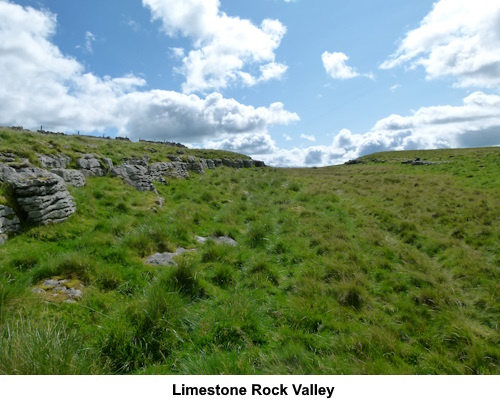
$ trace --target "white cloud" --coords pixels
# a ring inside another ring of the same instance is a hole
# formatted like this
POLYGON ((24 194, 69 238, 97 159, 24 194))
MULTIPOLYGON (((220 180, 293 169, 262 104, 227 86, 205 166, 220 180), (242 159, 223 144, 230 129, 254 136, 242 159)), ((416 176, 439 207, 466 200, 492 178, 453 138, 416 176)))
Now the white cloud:
POLYGON ((87 31, 85 35, 85 48, 84 48, 87 53, 93 53, 93 45, 92 45, 96 40, 94 34, 88 31, 87 31))
POLYGON ((286 111, 282 103, 274 103, 267 107, 255 107, 239 103, 232 99, 226 99, 216 92, 203 98, 162 90, 139 91, 146 83, 144 79, 131 75, 116 78, 106 77, 101 78, 85 71, 84 67, 73 58, 63 55, 50 39, 56 28, 56 16, 47 11, 40 11, 0 0, 0 78, 0 123, 7 125, 22 125, 28 128, 35 128, 41 125, 48 129, 59 131, 103 132, 108 128, 116 128, 119 134, 135 137, 173 140, 183 142, 201 143, 211 139, 248 134, 265 137, 269 126, 277 124, 284 125, 296 122, 299 118, 297 114, 286 111))
POLYGON ((390 87, 390 91, 393 93, 400 89, 402 86, 400 84, 396 84, 390 87))
POLYGON ((310 135, 302 134, 301 133, 300 138, 305 139, 309 141, 314 142, 316 141, 316 139, 314 135, 310 135))
POLYGON ((488 0, 440 0, 434 4, 433 10, 421 21, 420 27, 408 32, 394 54, 379 67, 383 69, 390 69, 402 65, 409 65, 412 69, 420 65, 425 69, 428 79, 450 77, 456 80, 456 84, 461 87, 475 87, 498 88, 500 84, 500 2, 488 0))
POLYGON ((378 121, 371 130, 363 134, 355 134, 345 128, 333 136, 331 145, 321 145, 305 148, 281 149, 269 144, 268 152, 253 157, 264 160, 268 165, 285 166, 322 166, 342 163, 350 159, 380 151, 391 150, 406 150, 448 148, 473 147, 500 145, 500 96, 495 94, 486 94, 482 92, 475 92, 464 98, 462 106, 454 106, 446 105, 440 106, 422 107, 409 116, 392 115, 378 121))
POLYGON ((220 2, 216 0, 187 0, 182 2, 175 0, 143 0, 143 5, 149 8, 154 19, 161 21, 166 35, 173 36, 180 34, 193 40, 193 49, 183 57, 183 65, 176 70, 187 78, 183 86, 183 93, 204 92, 226 88, 231 84, 240 83, 249 87, 261 82, 281 78, 288 67, 275 61, 275 52, 286 32, 285 26, 277 20, 265 19, 259 27, 248 20, 229 16, 220 10, 220 2))
POLYGON ((324 67, 326 71, 331 77, 335 79, 339 79, 343 80, 353 78, 359 76, 359 74, 355 68, 350 67, 346 65, 346 61, 350 58, 344 54, 340 52, 336 52, 330 53, 326 50, 322 55, 322 59, 324 67))

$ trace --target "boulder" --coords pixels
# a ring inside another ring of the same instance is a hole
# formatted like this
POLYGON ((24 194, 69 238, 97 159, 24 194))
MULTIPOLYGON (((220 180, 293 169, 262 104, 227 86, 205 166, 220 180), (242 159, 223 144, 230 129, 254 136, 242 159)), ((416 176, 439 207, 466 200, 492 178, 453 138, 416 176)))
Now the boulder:
POLYGON ((73 198, 68 191, 65 183, 63 179, 57 175, 48 171, 37 168, 23 168, 7 175, 7 182, 12 188, 14 196, 20 208, 26 215, 26 219, 30 222, 37 224, 42 224, 55 223, 64 221, 76 211, 76 205, 73 198))
POLYGON ((152 183, 152 178, 149 172, 148 167, 140 164, 122 164, 122 165, 115 167, 111 169, 111 175, 119 177, 123 180, 128 184, 140 191, 157 191, 152 183))
POLYGON ((257 167, 265 167, 265 163, 262 161, 257 160, 253 160, 254 166, 257 167))
POLYGON ((210 159, 206 159, 207 168, 211 170, 215 169, 215 164, 214 160, 210 159))
POLYGON ((105 166, 110 169, 111 168, 113 168, 113 163, 111 159, 109 158, 102 158, 102 160, 105 166))
POLYGON ((246 168, 251 168, 255 165, 254 164, 253 160, 243 160, 243 166, 246 168))
POLYGON ((92 154, 86 154, 77 160, 77 166, 85 176, 89 177, 92 176, 96 176, 101 177, 106 175, 106 170, 103 169, 101 164, 99 160, 95 158, 92 154))
POLYGON ((214 159, 213 161, 215 165, 215 167, 220 167, 224 164, 223 163, 221 159, 214 159))
POLYGON ((52 169, 51 172, 59 176, 69 185, 76 187, 83 187, 85 184, 85 177, 83 173, 79 170, 67 169, 57 168, 59 169, 52 169))
POLYGON ((66 165, 71 162, 71 158, 63 154, 57 155, 52 154, 48 155, 38 154, 38 159, 42 168, 66 168, 66 165))

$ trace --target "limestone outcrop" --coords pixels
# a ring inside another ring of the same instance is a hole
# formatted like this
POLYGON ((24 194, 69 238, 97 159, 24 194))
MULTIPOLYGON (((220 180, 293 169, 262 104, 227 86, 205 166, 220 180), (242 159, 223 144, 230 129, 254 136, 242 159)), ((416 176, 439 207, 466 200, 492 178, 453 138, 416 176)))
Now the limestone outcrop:
POLYGON ((154 191, 155 188, 152 182, 152 177, 149 173, 148 167, 144 165, 140 164, 123 164, 116 167, 111 168, 111 175, 119 177, 128 184, 140 191, 154 191))
POLYGON ((0 181, 8 183, 12 189, 14 196, 19 207, 26 216, 27 221, 36 224, 44 224, 60 222, 65 220, 76 211, 76 205, 72 196, 70 195, 62 178, 57 175, 46 170, 32 167, 16 170, 10 167, 2 167, 0 170, 0 181))
POLYGON ((51 172, 59 176, 69 185, 76 187, 83 187, 86 181, 85 176, 82 172, 78 170, 68 169, 56 168, 58 169, 52 169, 51 172))
POLYGON ((84 175, 88 177, 92 176, 96 176, 100 177, 105 176, 107 171, 102 167, 101 162, 97 159, 91 154, 86 154, 77 160, 77 167, 84 175))
POLYGON ((52 154, 48 155, 39 154, 38 159, 42 168, 61 168, 63 169, 67 167, 65 166, 71 162, 71 158, 63 154, 57 155, 52 154))
POLYGON ((0 205, 0 245, 3 244, 10 234, 19 232, 20 228, 20 221, 13 209, 9 207, 4 205, 0 205))

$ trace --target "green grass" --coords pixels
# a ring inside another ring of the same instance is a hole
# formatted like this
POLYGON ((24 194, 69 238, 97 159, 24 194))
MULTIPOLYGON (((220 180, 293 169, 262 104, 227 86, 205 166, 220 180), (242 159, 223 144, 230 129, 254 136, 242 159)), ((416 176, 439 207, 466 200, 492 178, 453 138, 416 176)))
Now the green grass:
MULTIPOLYGON (((362 158, 366 164, 310 169, 218 169, 156 186, 165 206, 154 213, 155 194, 138 192, 115 178, 90 178, 84 188, 71 190, 79 210, 66 223, 26 229, 0 247, 0 374, 90 373, 179 374, 500 374, 500 203, 500 148, 476 149, 381 153, 362 158), (46 302, 31 290, 42 278, 56 276, 75 277, 86 285, 82 300, 74 304, 46 302), (198 250, 178 257, 179 267, 155 267, 144 264, 144 258, 158 251, 174 251, 179 247, 198 250), (230 236, 238 242, 238 247, 196 242, 195 236, 230 236), (401 165, 401 160, 415 157, 445 163, 428 166, 401 165)), ((1 140, 2 150, 18 148, 17 144, 1 140)), ((107 155, 105 146, 98 152, 107 155)))

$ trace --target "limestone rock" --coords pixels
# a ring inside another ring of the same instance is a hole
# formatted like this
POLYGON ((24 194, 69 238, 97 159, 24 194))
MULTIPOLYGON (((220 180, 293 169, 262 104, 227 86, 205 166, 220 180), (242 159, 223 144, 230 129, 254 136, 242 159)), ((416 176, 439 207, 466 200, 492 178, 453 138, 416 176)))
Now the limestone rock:
POLYGON ((14 154, 5 152, 4 153, 0 153, 0 161, 3 162, 14 162, 16 158, 16 157, 14 154))
POLYGON ((243 160, 243 167, 248 168, 252 168, 254 165, 254 161, 252 160, 243 160))
POLYGON ((199 243, 203 244, 210 240, 214 241, 214 243, 219 244, 226 244, 232 246, 237 246, 238 244, 235 240, 230 237, 226 236, 217 237, 215 236, 207 237, 195 236, 196 241, 199 243))
POLYGON ((99 160, 95 158, 92 154, 86 154, 77 160, 77 166, 85 176, 89 177, 92 176, 97 176, 101 177, 106 175, 106 170, 103 169, 101 164, 99 160))
POLYGON ((38 154, 38 158, 40 162, 42 168, 66 168, 66 165, 70 163, 71 162, 71 158, 63 154, 58 155, 54 155, 52 154, 48 155, 38 154))
POLYGON ((169 253, 170 252, 160 253, 156 253, 146 259, 146 264, 165 266, 169 265, 176 266, 178 265, 173 259, 174 257, 187 252, 195 252, 197 249, 190 249, 190 250, 182 248, 178 248, 175 252, 169 253))
POLYGON ((265 167, 265 163, 263 161, 253 160, 255 168, 256 167, 265 167))
POLYGON ((24 168, 16 171, 8 176, 7 181, 13 189, 13 192, 19 206, 25 213, 28 221, 37 224, 44 224, 60 222, 65 220, 76 211, 76 205, 73 198, 69 193, 62 178, 55 174, 39 168, 24 168))
POLYGON ((111 175, 119 177, 123 180, 128 184, 140 191, 154 191, 156 190, 152 182, 152 178, 150 174, 147 166, 142 165, 138 164, 122 164, 122 165, 115 167, 111 169, 111 175))
POLYGON ((20 221, 16 214, 14 210, 8 206, 0 205, 0 234, 6 235, 5 237, 9 234, 19 232, 20 228, 20 221))
POLYGON ((214 159, 213 161, 215 165, 215 167, 220 167, 224 164, 223 163, 221 159, 214 159))
POLYGON ((211 170, 215 169, 215 164, 214 160, 210 159, 206 159, 207 168, 211 170))
POLYGON ((85 177, 83 173, 79 170, 65 169, 52 169, 51 172, 59 176, 68 184, 75 187, 83 187, 85 184, 85 177))

